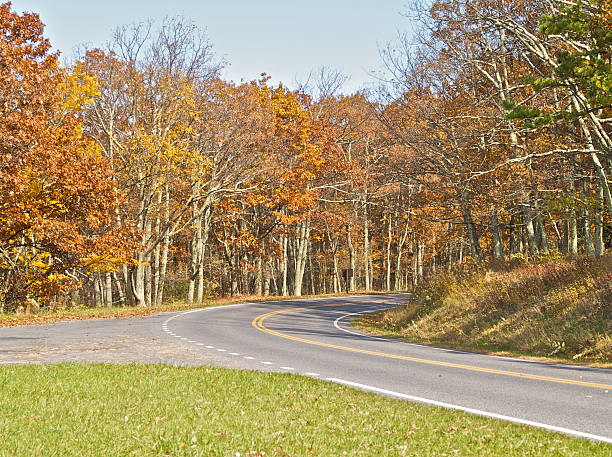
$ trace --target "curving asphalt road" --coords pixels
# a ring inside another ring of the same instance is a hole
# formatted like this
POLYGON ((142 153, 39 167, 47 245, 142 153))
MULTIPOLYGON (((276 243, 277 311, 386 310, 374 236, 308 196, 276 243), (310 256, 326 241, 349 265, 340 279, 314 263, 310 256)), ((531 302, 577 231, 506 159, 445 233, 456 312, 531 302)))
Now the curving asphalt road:
POLYGON ((135 361, 194 365, 209 364, 238 368, 298 373, 347 385, 402 399, 427 403, 536 426, 612 444, 612 370, 507 358, 432 347, 373 337, 352 329, 348 323, 356 315, 392 307, 401 299, 401 294, 250 303, 125 319, 97 319, 18 327, 0 328, 0 365, 22 363, 52 363, 68 361, 121 363, 135 361))
POLYGON ((428 403, 545 428, 612 444, 612 370, 507 358, 425 346, 370 336, 352 329, 348 323, 354 316, 394 306, 400 295, 378 295, 254 303, 188 311, 170 317, 163 322, 162 328, 169 338, 221 358, 227 366, 299 373, 403 399, 428 403))

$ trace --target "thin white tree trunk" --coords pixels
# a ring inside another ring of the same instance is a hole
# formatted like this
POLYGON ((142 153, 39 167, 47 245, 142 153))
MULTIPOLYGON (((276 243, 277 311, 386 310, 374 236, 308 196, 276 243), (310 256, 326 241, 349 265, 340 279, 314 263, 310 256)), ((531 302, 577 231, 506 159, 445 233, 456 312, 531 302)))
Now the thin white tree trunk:
POLYGON ((282 236, 282 241, 283 255, 281 263, 282 287, 282 296, 289 296, 288 285, 288 237, 285 235, 282 236))
MULTIPOLYGON (((593 241, 591 231, 591 227, 590 214, 587 206, 582 204, 581 213, 583 225, 583 234, 585 254, 591 258, 595 257, 595 250, 593 245, 593 241)), ((580 182, 580 190, 583 197, 586 197, 586 188, 584 178, 580 182)))
MULTIPOLYGON (((603 237, 603 208, 599 207, 596 212, 595 217, 595 229, 594 244, 595 256, 599 257, 603 255, 605 248, 603 237)), ((604 195, 603 188, 599 182, 598 191, 598 201, 603 205, 604 195)))
POLYGON ((109 308, 113 307, 112 281, 112 276, 110 272, 109 272, 105 274, 104 289, 104 296, 105 306, 109 308))
POLYGON ((356 259, 355 250, 354 246, 352 242, 351 229, 351 225, 347 223, 347 244, 349 252, 349 260, 350 268, 353 274, 350 278, 348 282, 349 282, 349 291, 355 291, 355 279, 356 273, 355 269, 356 265, 356 259))
POLYGON ((366 291, 371 289, 370 261, 370 250, 369 229, 369 225, 367 203, 367 192, 364 196, 363 217, 364 239, 364 250, 363 254, 364 258, 364 285, 366 291))
POLYGON ((293 295, 298 296, 302 296, 302 287, 306 264, 309 244, 310 230, 310 220, 306 218, 300 225, 299 236, 296 240, 295 264, 294 287, 293 295))
POLYGON ((393 236, 392 229, 392 219, 391 214, 387 214, 387 234, 386 257, 386 281, 385 285, 387 290, 391 290, 391 249, 393 236))

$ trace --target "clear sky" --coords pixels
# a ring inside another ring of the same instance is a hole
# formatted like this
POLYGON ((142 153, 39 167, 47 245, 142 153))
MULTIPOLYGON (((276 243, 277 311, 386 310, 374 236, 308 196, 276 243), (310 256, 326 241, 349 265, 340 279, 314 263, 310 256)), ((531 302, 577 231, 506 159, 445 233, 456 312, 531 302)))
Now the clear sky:
POLYGON ((13 9, 19 12, 28 11, 39 13, 46 26, 45 33, 55 48, 60 50, 64 57, 71 58, 74 47, 85 43, 92 47, 100 46, 109 40, 116 26, 152 19, 160 21, 166 16, 183 15, 207 30, 217 55, 224 58, 228 63, 224 76, 235 81, 256 79, 264 71, 276 82, 281 81, 292 87, 296 78, 302 80, 310 72, 324 65, 342 70, 351 77, 344 90, 352 91, 372 81, 368 73, 382 66, 378 50, 397 35, 398 31, 410 30, 409 20, 400 14, 405 8, 406 0, 162 0, 12 0, 13 9))

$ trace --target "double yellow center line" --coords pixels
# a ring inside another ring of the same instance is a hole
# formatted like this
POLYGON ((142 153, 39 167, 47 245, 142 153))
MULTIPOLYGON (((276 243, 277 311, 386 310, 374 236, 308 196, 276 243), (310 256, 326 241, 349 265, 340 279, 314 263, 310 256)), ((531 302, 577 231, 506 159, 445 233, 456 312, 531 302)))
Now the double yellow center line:
POLYGON ((322 342, 293 336, 270 329, 263 324, 264 320, 270 317, 295 311, 328 307, 345 306, 353 303, 338 304, 318 305, 279 310, 263 314, 256 317, 252 322, 253 327, 268 334, 287 339, 307 344, 350 352, 419 363, 453 368, 471 371, 535 380, 558 383, 610 390, 612 389, 611 385, 575 380, 558 378, 504 370, 500 370, 469 365, 432 360, 414 357, 393 354, 377 351, 367 350, 322 342))

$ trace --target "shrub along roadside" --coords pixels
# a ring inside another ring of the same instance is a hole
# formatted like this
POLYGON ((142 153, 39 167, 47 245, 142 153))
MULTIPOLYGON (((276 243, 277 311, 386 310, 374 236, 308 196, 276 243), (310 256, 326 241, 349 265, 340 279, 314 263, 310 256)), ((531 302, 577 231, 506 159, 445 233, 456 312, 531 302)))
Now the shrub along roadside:
POLYGON ((157 365, 95 365, 63 364, 0 367, 0 457, 40 456, 207 456, 239 457, 290 456, 436 456, 451 455, 474 456, 609 456, 610 446, 529 427, 471 415, 461 412, 395 400, 302 376, 233 370, 205 367, 192 368, 157 365))
POLYGON ((473 266, 465 270, 441 273, 431 278, 419 288, 407 303, 397 308, 357 319, 354 324, 362 330, 421 343, 562 359, 577 362, 612 364, 612 253, 597 259, 562 257, 549 257, 534 263, 516 265, 511 262, 486 266, 473 266))

